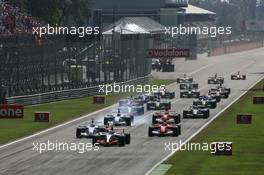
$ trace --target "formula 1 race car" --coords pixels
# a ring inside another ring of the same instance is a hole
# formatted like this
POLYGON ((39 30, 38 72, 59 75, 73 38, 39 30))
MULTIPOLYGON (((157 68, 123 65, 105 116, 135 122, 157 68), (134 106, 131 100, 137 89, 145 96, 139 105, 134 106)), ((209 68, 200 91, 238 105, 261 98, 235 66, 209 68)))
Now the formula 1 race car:
POLYGON ((183 117, 184 119, 189 118, 195 118, 193 119, 200 118, 208 118, 210 114, 210 113, 209 109, 201 109, 195 106, 191 106, 190 109, 186 110, 183 111, 183 117))
POLYGON ((149 127, 148 133, 149 137, 158 136, 171 136, 176 137, 180 135, 181 133, 181 125, 170 125, 165 122, 161 124, 155 124, 149 127))
POLYGON ((217 91, 209 91, 207 95, 208 96, 209 96, 213 99, 215 99, 218 104, 220 102, 222 97, 221 96, 219 92, 217 91))
POLYGON ((131 98, 127 98, 119 101, 119 107, 126 106, 134 106, 132 105, 143 106, 144 104, 144 102, 142 100, 133 98, 134 97, 129 97, 131 98))
POLYGON ((174 99, 175 97, 175 92, 170 92, 166 90, 162 91, 156 92, 153 93, 155 94, 153 95, 158 96, 162 98, 169 99, 174 99))
POLYGON ((106 116, 108 117, 104 117, 104 125, 108 125, 121 126, 131 126, 131 124, 134 120, 134 116, 127 114, 121 114, 121 112, 119 109, 117 114, 109 115, 106 116))
POLYGON ((246 75, 241 75, 239 71, 237 74, 232 74, 231 76, 231 80, 246 80, 246 75))
POLYGON ((164 111, 160 112, 157 112, 153 114, 152 119, 152 123, 154 124, 166 122, 167 123, 179 124, 181 121, 181 115, 173 111, 167 111, 163 112, 164 111))
POLYGON ((189 76, 188 77, 185 73, 183 77, 177 78, 177 83, 192 83, 193 81, 193 77, 189 76))
POLYGON ((223 84, 224 82, 224 77, 218 77, 218 76, 216 73, 215 76, 209 77, 208 80, 208 84, 223 84))
POLYGON ((151 101, 147 103, 147 110, 170 110, 171 108, 171 102, 164 100, 156 99, 153 101, 151 101))
POLYGON ((166 63, 162 65, 162 72, 175 72, 175 65, 170 62, 166 62, 166 63))
POLYGON ((93 119, 91 122, 87 123, 85 123, 77 127, 76 132, 76 138, 92 138, 93 135, 100 132, 105 132, 106 128, 106 126, 102 125, 97 125, 100 123, 95 123, 93 119))
POLYGON ((180 84, 180 90, 189 90, 198 89, 199 86, 198 83, 183 83, 185 84, 180 84))
POLYGON ((142 103, 146 103, 150 101, 150 94, 142 94, 144 95, 139 95, 134 97, 134 100, 144 102, 142 103))
POLYGON ((182 90, 180 93, 180 98, 199 98, 200 94, 201 93, 197 90, 193 89, 194 90, 182 90))
POLYGON ((206 95, 204 96, 200 96, 198 100, 193 101, 193 106, 195 106, 201 109, 209 108, 210 109, 215 109, 217 105, 217 101, 210 96, 206 95))
POLYGON ((119 106, 118 110, 119 109, 121 113, 125 113, 130 115, 135 116, 143 115, 144 113, 144 102, 139 100, 131 99, 133 100, 126 99, 124 100, 120 100, 119 102, 119 106))
POLYGON ((224 99, 228 98, 231 92, 231 90, 232 89, 221 86, 217 86, 212 88, 209 90, 209 95, 221 96, 219 97, 224 98, 226 98, 224 99))
POLYGON ((106 130, 106 132, 100 132, 96 134, 92 137, 92 143, 95 147, 95 145, 110 146, 118 146, 122 147, 126 145, 126 144, 130 144, 130 140, 131 138, 129 133, 125 133, 124 130, 124 129, 111 128, 113 129, 106 130))
POLYGON ((160 71, 161 71, 162 66, 160 60, 158 59, 152 59, 152 70, 155 70, 159 72, 160 71))
POLYGON ((122 114, 127 114, 133 116, 137 116, 144 115, 144 106, 134 105, 130 105, 132 106, 124 106, 118 107, 118 108, 122 114))

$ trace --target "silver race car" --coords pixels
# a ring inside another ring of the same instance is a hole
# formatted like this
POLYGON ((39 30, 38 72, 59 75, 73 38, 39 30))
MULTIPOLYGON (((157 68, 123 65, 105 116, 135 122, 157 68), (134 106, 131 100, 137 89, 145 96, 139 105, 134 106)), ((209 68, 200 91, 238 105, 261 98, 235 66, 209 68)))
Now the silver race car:
POLYGON ((76 138, 92 138, 93 135, 99 132, 104 132, 106 130, 106 126, 101 124, 102 123, 97 122, 96 124, 93 119, 91 122, 87 122, 81 125, 76 128, 76 138))
POLYGON ((224 77, 220 77, 216 74, 213 76, 208 78, 208 84, 223 84, 224 82, 224 77))
POLYGON ((134 116, 127 114, 121 114, 121 110, 120 112, 119 108, 117 114, 108 115, 105 117, 104 118, 104 125, 123 126, 131 126, 131 124, 134 120, 134 116))
POLYGON ((185 73, 183 77, 177 78, 177 83, 192 83, 193 81, 193 77, 189 76, 188 77, 185 73))
POLYGON ((184 119, 189 118, 197 119, 200 118, 208 118, 210 114, 210 113, 209 109, 202 109, 196 106, 191 106, 190 109, 186 110, 183 111, 183 117, 184 119))

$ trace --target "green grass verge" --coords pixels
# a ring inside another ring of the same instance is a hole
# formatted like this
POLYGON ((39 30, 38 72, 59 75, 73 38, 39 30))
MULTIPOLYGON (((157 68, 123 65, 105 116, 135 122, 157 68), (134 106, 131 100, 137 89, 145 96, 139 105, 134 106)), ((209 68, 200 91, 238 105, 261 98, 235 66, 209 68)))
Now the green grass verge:
POLYGON ((263 175, 264 173, 264 128, 264 105, 253 105, 252 98, 254 96, 264 96, 264 92, 256 89, 262 89, 264 81, 260 81, 251 91, 249 91, 234 104, 224 112, 207 127, 189 142, 196 143, 208 143, 216 141, 228 141, 233 142, 233 156, 212 156, 208 150, 208 152, 190 151, 181 151, 177 152, 170 158, 166 161, 164 163, 173 165, 166 174, 169 175, 224 175, 263 175), (236 125, 236 117, 237 113, 248 113, 253 114, 253 125, 236 125))
MULTIPOLYGON (((57 102, 40 105, 34 106, 29 106, 25 107, 24 112, 24 119, 0 119, 0 145, 11 141, 37 132, 51 127, 73 119, 85 114, 88 114, 116 103, 121 99, 125 97, 132 95, 128 93, 122 93, 118 94, 116 93, 106 96, 106 103, 102 105, 97 105, 92 103, 92 97, 88 97, 77 99, 66 100, 57 102), (34 118, 34 111, 49 111, 52 115, 49 123, 35 123, 33 118, 34 118)), ((167 85, 176 81, 172 80, 152 80, 148 83, 151 85, 167 85)))

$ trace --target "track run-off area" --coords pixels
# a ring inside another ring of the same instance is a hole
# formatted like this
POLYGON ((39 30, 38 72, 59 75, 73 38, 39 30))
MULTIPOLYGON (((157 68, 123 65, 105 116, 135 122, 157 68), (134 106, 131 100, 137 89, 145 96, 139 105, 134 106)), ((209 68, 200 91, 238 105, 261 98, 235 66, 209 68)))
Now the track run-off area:
MULTIPOLYGON (((105 174, 122 175, 142 175, 147 173, 154 166, 166 157, 172 153, 167 150, 165 152, 165 144, 170 142, 177 143, 186 141, 216 115, 235 100, 249 88, 263 77, 264 55, 264 48, 242 52, 213 57, 207 57, 201 56, 195 61, 186 61, 183 59, 178 59, 174 61, 176 68, 176 72, 172 73, 160 73, 154 72, 153 77, 163 79, 175 79, 181 76, 185 73, 193 76, 195 81, 199 84, 201 94, 205 94, 212 86, 207 84, 208 77, 218 73, 219 76, 225 76, 225 85, 231 88, 231 94, 229 98, 221 100, 216 109, 210 111, 210 118, 206 119, 186 119, 182 120, 182 134, 178 137, 156 137, 152 138, 148 137, 148 128, 151 124, 151 117, 154 111, 145 112, 145 116, 137 117, 132 127, 125 127, 126 131, 131 132, 131 144, 124 147, 102 147, 97 151, 90 151, 83 154, 75 152, 59 152, 53 151, 45 152, 41 154, 33 150, 33 142, 59 141, 71 143, 72 142, 92 142, 88 139, 77 140, 75 136, 76 127, 80 124, 93 118, 98 121, 102 120, 104 116, 116 109, 116 105, 107 108, 83 117, 79 120, 75 120, 24 139, 5 145, 0 146, 0 175, 20 175, 37 174, 42 175, 59 174, 80 175, 84 174, 99 175, 105 174), (246 81, 230 81, 230 75, 239 71, 247 76, 246 81)), ((193 99, 179 99, 179 85, 175 83, 168 86, 167 89, 176 91, 176 98, 172 100, 172 110, 182 114, 183 110, 188 108, 192 103, 193 99)))

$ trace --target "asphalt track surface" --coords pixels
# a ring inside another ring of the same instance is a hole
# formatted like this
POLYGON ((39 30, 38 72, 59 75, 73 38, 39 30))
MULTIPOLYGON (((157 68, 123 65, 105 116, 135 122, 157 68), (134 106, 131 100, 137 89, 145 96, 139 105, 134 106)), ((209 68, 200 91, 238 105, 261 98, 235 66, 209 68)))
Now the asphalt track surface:
MULTIPOLYGON (((186 119, 182 120, 182 135, 176 138, 168 137, 160 137, 149 138, 147 134, 151 119, 152 112, 148 112, 143 116, 136 118, 134 126, 127 129, 131 134, 131 144, 124 147, 100 147, 99 151, 90 151, 83 154, 75 152, 62 152, 50 151, 41 154, 33 150, 33 142, 59 141, 68 142, 91 142, 91 140, 85 139, 77 140, 75 137, 75 129, 79 124, 92 118, 100 120, 108 113, 114 110, 115 107, 111 107, 92 115, 89 115, 80 120, 75 121, 63 126, 48 131, 33 137, 5 146, 0 146, 0 175, 32 175, 30 174, 46 175, 60 174, 67 175, 84 175, 101 175, 105 174, 118 175, 140 175, 144 174, 156 164, 171 152, 165 150, 165 143, 172 142, 177 144, 180 140, 184 141, 191 136, 208 121, 225 107, 233 101, 258 80, 263 77, 264 59, 264 48, 239 53, 213 57, 201 57, 196 61, 185 61, 181 59, 175 61, 176 65, 176 73, 153 73, 154 77, 169 79, 175 79, 185 73, 193 75, 195 81, 199 83, 202 93, 206 93, 210 87, 207 83, 207 77, 216 73, 220 76, 225 76, 225 85, 231 88, 232 92, 228 100, 222 100, 216 109, 210 111, 211 115, 209 119, 186 119), (247 80, 243 81, 230 81, 230 75, 238 71, 247 75, 247 80)), ((177 97, 173 101, 172 109, 180 113, 189 107, 193 100, 191 99, 179 99, 179 90, 177 84, 171 84, 168 89, 176 90, 177 97)))

